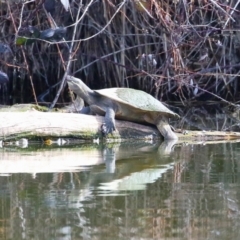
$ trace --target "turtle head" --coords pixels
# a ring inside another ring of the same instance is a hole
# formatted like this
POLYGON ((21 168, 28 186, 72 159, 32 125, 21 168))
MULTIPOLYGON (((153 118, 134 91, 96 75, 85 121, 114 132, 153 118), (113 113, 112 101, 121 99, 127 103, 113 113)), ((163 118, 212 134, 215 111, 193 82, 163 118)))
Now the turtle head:
POLYGON ((179 119, 180 119, 180 116, 176 113, 174 113, 174 118, 179 119))
POLYGON ((91 95, 93 95, 93 90, 90 89, 81 79, 73 77, 74 76, 67 75, 66 79, 70 90, 74 92, 77 96, 85 100, 88 104, 90 100, 91 102, 91 95))
POLYGON ((70 75, 66 75, 68 76, 66 78, 69 86, 76 85, 78 85, 81 81, 82 83, 81 79, 76 78, 70 75))

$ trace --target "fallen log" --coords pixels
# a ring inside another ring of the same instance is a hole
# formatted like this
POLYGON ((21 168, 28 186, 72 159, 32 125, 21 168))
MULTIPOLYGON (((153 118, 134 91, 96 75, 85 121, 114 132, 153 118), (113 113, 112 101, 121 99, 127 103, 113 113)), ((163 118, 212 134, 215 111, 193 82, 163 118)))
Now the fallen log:
MULTIPOLYGON (((23 138, 43 137, 47 138, 51 137, 64 138, 79 138, 87 140, 101 138, 101 126, 103 122, 103 117, 80 114, 70 113, 41 112, 36 111, 32 111, 30 112, 1 112, 0 115, 1 122, 0 123, 0 140, 23 138)), ((132 138, 136 139, 157 138, 161 137, 157 129, 155 129, 149 126, 141 126, 143 125, 122 121, 116 121, 116 126, 118 130, 118 133, 108 137, 111 138, 132 138)))
MULTIPOLYGON (((78 138, 86 140, 100 139, 102 138, 101 131, 101 126, 103 122, 103 117, 71 113, 44 112, 34 111, 30 111, 28 112, 0 112, 0 140, 6 140, 24 138, 39 138, 37 137, 46 138, 78 138)), ((116 140, 123 139, 161 139, 162 137, 155 126, 147 126, 135 123, 124 121, 120 121, 116 120, 116 126, 118 130, 116 134, 108 136, 108 139, 116 140)), ((193 140, 197 141, 218 140, 225 140, 240 139, 240 132, 203 131, 181 131, 177 133, 179 140, 186 141, 193 140)))

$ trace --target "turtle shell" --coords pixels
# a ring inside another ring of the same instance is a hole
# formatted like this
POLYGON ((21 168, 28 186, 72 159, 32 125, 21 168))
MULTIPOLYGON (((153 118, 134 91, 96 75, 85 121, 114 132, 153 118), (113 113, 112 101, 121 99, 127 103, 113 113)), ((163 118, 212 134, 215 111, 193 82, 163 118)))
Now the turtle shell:
MULTIPOLYGON (((177 114, 170 110, 166 107, 159 101, 149 94, 143 91, 127 88, 108 88, 110 89, 94 90, 100 95, 110 99, 117 104, 120 109, 121 115, 122 115, 131 114, 128 110, 132 110, 134 112, 140 112, 144 113, 150 112, 153 117, 155 112, 158 117, 160 113, 162 116, 171 117, 179 117, 178 114, 177 114), (124 113, 126 109, 126 114, 124 114, 124 113)), ((131 116, 128 117, 131 118, 131 116)))

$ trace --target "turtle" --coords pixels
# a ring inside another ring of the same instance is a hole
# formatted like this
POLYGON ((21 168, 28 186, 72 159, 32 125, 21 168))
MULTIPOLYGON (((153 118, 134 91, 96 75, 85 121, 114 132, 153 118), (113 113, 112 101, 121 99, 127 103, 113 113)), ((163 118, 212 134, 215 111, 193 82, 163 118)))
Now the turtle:
MULTIPOLYGON (((159 131, 165 140, 178 139, 177 135, 174 133, 168 123, 168 118, 179 118, 179 115, 175 113, 166 107, 159 101, 149 94, 143 91, 130 88, 109 88, 98 90, 93 90, 88 87, 82 80, 74 77, 68 74, 66 78, 70 90, 74 92, 77 96, 81 98, 88 104, 90 109, 92 113, 104 116, 105 114, 105 119, 102 128, 103 135, 107 135, 112 133, 116 130, 115 123, 115 118, 132 122, 141 123, 148 123, 156 125, 159 131)), ((82 111, 86 113, 86 109, 82 111)))

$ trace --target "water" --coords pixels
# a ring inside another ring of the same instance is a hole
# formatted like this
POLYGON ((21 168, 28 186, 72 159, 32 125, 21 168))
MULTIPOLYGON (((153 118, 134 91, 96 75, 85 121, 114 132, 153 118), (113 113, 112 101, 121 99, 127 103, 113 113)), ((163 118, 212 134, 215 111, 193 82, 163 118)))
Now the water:
POLYGON ((57 239, 61 240, 72 239, 148 239, 240 239, 240 143, 235 142, 221 143, 188 144, 182 143, 160 144, 144 143, 100 146, 96 145, 86 145, 67 147, 57 147, 53 148, 37 146, 24 149, 10 147, 6 148, 0 148, 0 239, 57 239))

